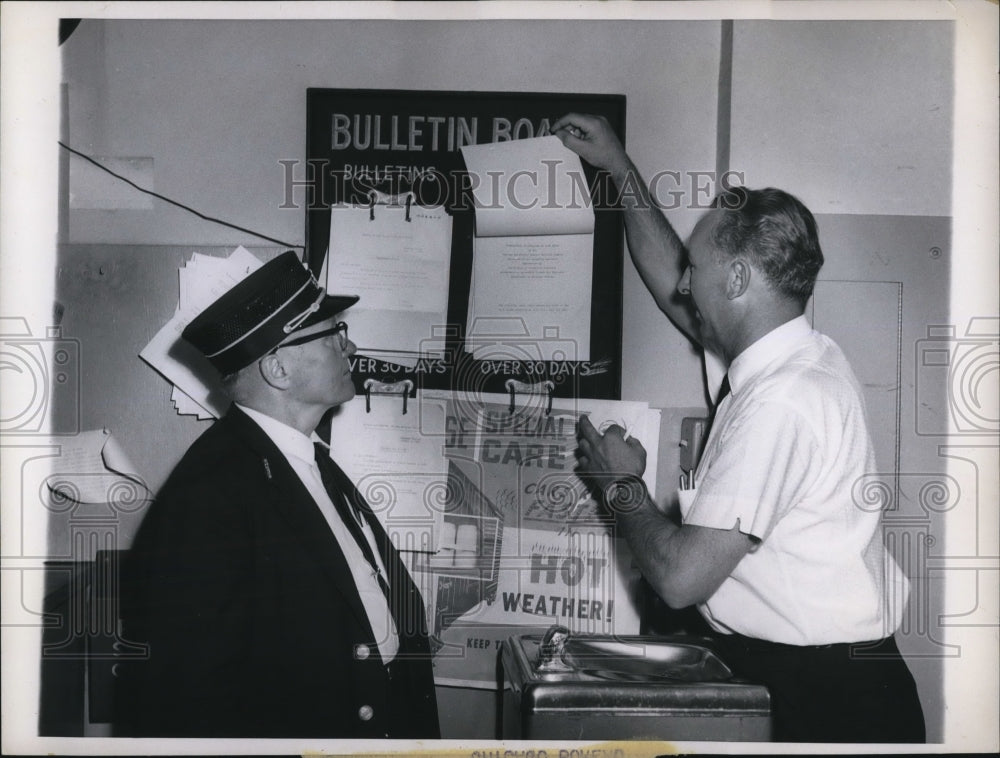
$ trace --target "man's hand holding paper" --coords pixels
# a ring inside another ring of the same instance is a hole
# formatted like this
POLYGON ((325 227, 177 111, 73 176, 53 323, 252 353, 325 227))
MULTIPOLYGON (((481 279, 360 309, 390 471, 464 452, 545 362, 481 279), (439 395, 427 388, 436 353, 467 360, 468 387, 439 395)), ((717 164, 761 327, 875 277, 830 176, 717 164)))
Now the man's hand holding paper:
POLYGON ((629 167, 629 158, 606 118, 571 113, 563 116, 553 124, 552 129, 566 147, 597 168, 609 170, 616 179, 629 167))

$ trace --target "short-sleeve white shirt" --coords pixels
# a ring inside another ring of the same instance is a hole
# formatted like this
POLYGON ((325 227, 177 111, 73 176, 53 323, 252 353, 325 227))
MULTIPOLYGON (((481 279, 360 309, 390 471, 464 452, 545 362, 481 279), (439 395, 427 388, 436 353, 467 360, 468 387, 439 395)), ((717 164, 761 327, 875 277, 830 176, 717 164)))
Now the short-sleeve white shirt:
POLYGON ((775 329, 743 351, 729 366, 731 394, 720 403, 696 477, 694 493, 682 493, 681 511, 683 523, 727 530, 739 523, 740 530, 760 541, 699 609, 714 629, 787 644, 813 645, 881 639, 896 631, 904 609, 890 599, 908 597, 907 579, 884 547, 880 512, 869 509, 854 493, 865 477, 877 471, 860 387, 842 351, 831 339, 813 330, 803 316, 775 329))

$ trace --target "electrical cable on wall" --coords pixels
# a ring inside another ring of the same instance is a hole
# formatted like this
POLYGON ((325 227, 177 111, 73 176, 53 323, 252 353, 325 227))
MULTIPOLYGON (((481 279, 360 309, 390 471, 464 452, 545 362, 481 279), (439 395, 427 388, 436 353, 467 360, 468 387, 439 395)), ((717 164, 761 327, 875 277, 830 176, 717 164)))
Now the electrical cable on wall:
POLYGON ((233 224, 220 219, 208 216, 188 206, 155 192, 142 187, 125 177, 108 168, 93 158, 58 141, 59 145, 70 153, 78 156, 118 179, 126 183, 139 191, 152 196, 191 213, 204 220, 222 225, 260 238, 287 248, 305 249, 303 245, 292 244, 261 234, 250 229, 233 224))

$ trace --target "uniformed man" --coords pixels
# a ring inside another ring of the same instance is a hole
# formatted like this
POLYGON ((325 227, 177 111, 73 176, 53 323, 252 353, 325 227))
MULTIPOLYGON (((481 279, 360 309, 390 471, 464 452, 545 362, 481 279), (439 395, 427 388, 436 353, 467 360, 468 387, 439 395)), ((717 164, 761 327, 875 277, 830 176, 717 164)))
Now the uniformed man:
MULTIPOLYGON (((315 432, 325 413, 355 396, 348 360, 357 349, 337 315, 359 300, 356 296, 328 296, 292 252, 285 252, 245 278, 193 320, 182 335, 215 365, 233 402, 230 410, 194 443, 172 473, 145 518, 126 563, 123 611, 125 637, 148 645, 148 659, 123 668, 119 693, 119 733, 141 736, 389 738, 437 738, 439 729, 422 598, 379 522, 315 432)), ((332 442, 333 454, 350 440, 332 442)))

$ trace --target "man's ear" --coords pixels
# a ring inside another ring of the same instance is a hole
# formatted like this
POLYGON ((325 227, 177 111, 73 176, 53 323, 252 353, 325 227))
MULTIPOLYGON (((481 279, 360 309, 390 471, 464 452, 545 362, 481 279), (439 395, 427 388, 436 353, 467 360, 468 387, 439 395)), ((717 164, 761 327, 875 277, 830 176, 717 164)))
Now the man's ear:
POLYGON ((751 281, 752 270, 748 262, 741 258, 736 258, 729 265, 728 277, 726 287, 726 294, 728 299, 733 300, 743 295, 747 290, 751 281))
POLYGON ((268 385, 277 389, 283 389, 288 386, 290 379, 290 374, 287 366, 275 352, 267 355, 258 361, 258 369, 262 378, 268 385))

